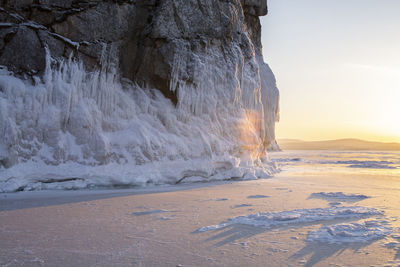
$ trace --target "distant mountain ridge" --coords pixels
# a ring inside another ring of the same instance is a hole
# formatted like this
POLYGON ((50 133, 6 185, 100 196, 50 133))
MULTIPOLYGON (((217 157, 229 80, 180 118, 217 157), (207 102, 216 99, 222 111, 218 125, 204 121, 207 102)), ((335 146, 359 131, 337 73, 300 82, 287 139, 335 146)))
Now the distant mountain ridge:
POLYGON ((369 141, 352 138, 347 138, 345 139, 330 140, 318 141, 306 141, 294 139, 282 139, 278 140, 279 146, 284 150, 371 150, 375 151, 379 150, 400 151, 400 143, 391 142, 393 143, 369 141))

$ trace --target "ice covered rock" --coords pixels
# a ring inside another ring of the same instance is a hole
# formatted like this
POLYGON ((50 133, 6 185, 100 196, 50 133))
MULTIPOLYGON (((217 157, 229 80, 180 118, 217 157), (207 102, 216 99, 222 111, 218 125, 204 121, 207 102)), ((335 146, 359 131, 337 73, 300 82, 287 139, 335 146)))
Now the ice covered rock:
POLYGON ((175 183, 187 180, 210 180, 236 178, 250 179, 267 177, 276 170, 266 155, 266 148, 275 142, 274 124, 279 118, 279 95, 273 73, 263 61, 261 50, 261 28, 258 16, 266 14, 266 1, 169 0, 165 1, 130 0, 112 1, 18 1, 6 2, 0 9, 0 65, 5 65, 0 72, 0 181, 0 190, 5 191, 56 188, 77 188, 108 185, 142 185, 148 183, 175 183))

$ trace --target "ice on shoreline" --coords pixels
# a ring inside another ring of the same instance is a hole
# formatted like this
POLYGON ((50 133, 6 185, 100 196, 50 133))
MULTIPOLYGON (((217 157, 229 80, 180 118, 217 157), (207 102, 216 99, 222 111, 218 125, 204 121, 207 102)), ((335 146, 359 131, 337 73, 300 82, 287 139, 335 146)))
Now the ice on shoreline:
POLYGON ((362 218, 379 215, 383 215, 383 212, 374 208, 356 206, 351 207, 334 207, 310 209, 300 209, 289 211, 275 212, 271 212, 252 214, 245 216, 241 216, 230 219, 220 224, 203 227, 197 230, 199 233, 222 228, 236 224, 242 224, 265 228, 278 227, 282 225, 317 222, 322 221, 329 221, 337 219, 351 219, 362 218))
MULTIPOLYGON (((269 177, 278 171, 275 163, 269 160, 264 139, 274 134, 265 130, 272 128, 265 119, 275 114, 265 114, 264 110, 271 109, 275 91, 273 75, 264 78, 272 84, 268 87, 262 87, 257 65, 243 65, 241 77, 226 76, 231 71, 214 64, 219 52, 209 50, 206 54, 191 55, 199 61, 196 80, 188 84, 173 76, 173 80, 179 88, 177 92, 179 99, 177 107, 158 90, 139 86, 120 76, 116 67, 117 62, 105 62, 99 70, 87 71, 81 63, 73 60, 59 61, 47 56, 45 73, 42 78, 36 77, 33 82, 19 78, 5 68, 0 66, 0 192, 10 192, 55 189, 78 189, 98 187, 117 187, 167 184, 234 179, 250 180, 269 177), (201 66, 210 66, 205 69, 201 66)), ((176 74, 184 70, 184 66, 176 65, 176 74)), ((237 71, 237 65, 232 65, 237 71)))

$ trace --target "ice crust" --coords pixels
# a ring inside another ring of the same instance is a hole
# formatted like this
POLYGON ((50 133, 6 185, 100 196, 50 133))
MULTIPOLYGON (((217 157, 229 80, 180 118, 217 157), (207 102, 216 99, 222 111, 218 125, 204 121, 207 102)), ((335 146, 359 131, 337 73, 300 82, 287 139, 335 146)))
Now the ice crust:
POLYGON ((389 225, 389 222, 385 220, 371 220, 363 222, 357 223, 352 223, 338 224, 329 226, 325 226, 317 230, 310 232, 308 236, 308 241, 313 241, 324 242, 332 244, 349 243, 355 243, 366 242, 384 237, 391 234, 393 230, 389 225))
POLYGON ((198 229, 198 232, 203 232, 226 227, 230 225, 239 224, 251 225, 252 226, 269 228, 274 227, 278 227, 282 225, 316 222, 321 221, 329 221, 337 219, 349 219, 366 217, 378 215, 382 215, 383 212, 374 208, 363 207, 359 206, 353 206, 349 207, 334 207, 310 209, 301 209, 289 211, 277 212, 270 212, 253 214, 246 216, 241 216, 227 220, 227 221, 217 225, 208 226, 198 229))
MULTIPOLYGON (((179 103, 177 108, 157 90, 141 87, 119 77, 117 69, 111 63, 99 71, 87 72, 81 63, 71 60, 55 63, 48 55, 46 71, 42 80, 36 77, 34 84, 16 77, 4 68, 0 68, 0 164, 8 168, 0 167, 0 192, 11 192, 25 190, 58 189, 73 189, 109 186, 141 186, 149 184, 174 184, 185 180, 196 181, 220 180, 234 178, 247 179, 266 178, 278 170, 268 157, 263 140, 267 128, 264 107, 268 109, 268 91, 262 93, 259 72, 255 71, 257 63, 242 66, 241 77, 229 76, 212 62, 216 57, 211 50, 209 55, 195 55, 203 69, 199 69, 195 81, 200 86, 193 88, 178 79, 182 74, 177 61, 173 82, 178 93, 179 103)), ((271 71, 270 84, 275 81, 271 71)))

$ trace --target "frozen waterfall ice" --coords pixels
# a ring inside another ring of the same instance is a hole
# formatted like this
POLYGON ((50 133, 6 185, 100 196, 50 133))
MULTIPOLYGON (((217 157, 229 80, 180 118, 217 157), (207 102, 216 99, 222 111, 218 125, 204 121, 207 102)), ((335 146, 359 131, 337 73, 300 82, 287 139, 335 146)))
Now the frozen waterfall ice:
MULTIPOLYGON (((264 111, 263 100, 260 75, 257 62, 234 62, 234 67, 242 70, 234 72, 218 65, 218 58, 209 51, 210 55, 196 55, 196 80, 189 83, 182 79, 184 63, 177 61, 171 84, 178 94, 179 103, 177 108, 156 89, 142 88, 126 79, 121 79, 113 65, 88 73, 82 64, 73 60, 55 61, 48 55, 46 71, 42 79, 36 77, 33 82, 18 78, 4 67, 0 71, 0 188, 0 192, 43 189, 72 189, 103 186, 122 185, 129 186, 150 184, 176 183, 186 179, 203 180, 217 180, 235 178, 251 179, 267 177, 277 169, 268 157, 263 139, 267 128, 264 111)), ((264 104, 267 97, 269 92, 264 92, 264 104)))

